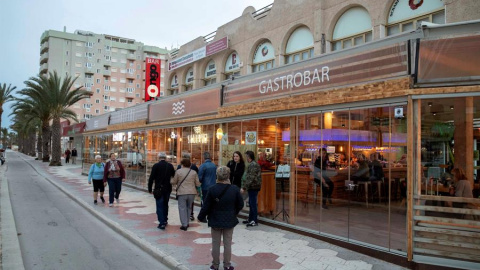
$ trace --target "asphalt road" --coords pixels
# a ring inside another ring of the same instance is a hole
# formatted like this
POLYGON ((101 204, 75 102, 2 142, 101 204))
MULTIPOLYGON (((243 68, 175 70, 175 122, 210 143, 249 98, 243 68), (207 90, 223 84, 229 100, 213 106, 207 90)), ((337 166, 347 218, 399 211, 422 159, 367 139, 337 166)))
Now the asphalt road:
POLYGON ((119 235, 97 219, 37 173, 31 166, 14 152, 10 152, 8 159, 8 170, 6 174, 10 187, 10 196, 18 234, 23 261, 26 269, 169 269, 126 239, 119 235))

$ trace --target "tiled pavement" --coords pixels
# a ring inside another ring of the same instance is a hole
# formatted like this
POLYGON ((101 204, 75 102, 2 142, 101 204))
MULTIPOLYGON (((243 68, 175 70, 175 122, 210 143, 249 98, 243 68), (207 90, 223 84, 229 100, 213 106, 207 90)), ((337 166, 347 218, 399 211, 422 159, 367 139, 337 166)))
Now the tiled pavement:
MULTIPOLYGON (((128 235, 132 235, 157 249, 160 257, 170 256, 170 264, 193 270, 202 269, 208 269, 211 263, 210 250, 211 246, 210 229, 206 224, 192 221, 187 232, 179 230, 180 224, 176 199, 170 199, 169 224, 164 231, 157 229, 157 224, 155 210, 155 202, 152 196, 146 192, 123 186, 120 196, 120 204, 115 203, 113 209, 102 203, 94 206, 92 197, 93 187, 87 183, 87 177, 82 175, 80 165, 73 165, 69 164, 59 167, 48 167, 47 164, 35 161, 29 156, 21 156, 51 181, 62 187, 84 205, 120 227, 128 235)), ((396 265, 342 248, 316 239, 264 225, 247 229, 244 225, 240 224, 234 229, 232 263, 238 269, 293 269, 297 270, 310 269, 340 269, 406 269, 396 265)), ((105 193, 105 198, 108 202, 108 186, 105 193)), ((195 207, 195 214, 198 214, 199 208, 195 207)))

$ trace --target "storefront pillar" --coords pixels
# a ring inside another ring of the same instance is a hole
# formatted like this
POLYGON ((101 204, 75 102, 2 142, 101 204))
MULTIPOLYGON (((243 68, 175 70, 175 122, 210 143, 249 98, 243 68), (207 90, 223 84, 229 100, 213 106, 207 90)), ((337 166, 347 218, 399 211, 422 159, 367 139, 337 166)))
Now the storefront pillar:
POLYGON ((295 224, 295 220, 296 218, 295 214, 296 204, 296 193, 297 195, 296 186, 296 166, 297 168, 296 159, 296 155, 298 147, 298 142, 297 119, 293 115, 290 119, 290 153, 289 157, 290 161, 289 163, 290 167, 289 192, 289 217, 290 224, 295 224))
POLYGON ((454 133, 454 166, 464 170, 467 178, 473 186, 473 146, 473 113, 474 109, 473 104, 473 97, 466 97, 464 98, 459 98, 455 100, 454 115, 455 132, 454 133))
POLYGON ((414 186, 417 190, 417 193, 420 188, 421 181, 414 181, 415 175, 419 175, 420 179, 421 165, 420 161, 421 159, 421 102, 419 101, 414 103, 410 95, 408 99, 407 122, 407 199, 407 257, 408 261, 413 261, 413 218, 414 186))

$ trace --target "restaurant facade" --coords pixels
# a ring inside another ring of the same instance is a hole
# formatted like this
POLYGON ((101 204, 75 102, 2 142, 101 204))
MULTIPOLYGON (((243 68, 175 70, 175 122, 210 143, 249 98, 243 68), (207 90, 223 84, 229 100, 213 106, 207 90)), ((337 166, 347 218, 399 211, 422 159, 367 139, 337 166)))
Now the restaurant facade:
MULTIPOLYGON (((332 26, 322 44, 322 33, 314 30, 319 18, 305 16, 308 22, 294 23, 286 30, 283 41, 261 36, 262 32, 254 33, 256 42, 244 38, 239 44, 230 25, 258 23, 271 17, 275 19, 298 2, 277 0, 273 5, 257 12, 247 8, 241 17, 219 28, 213 41, 229 38, 208 56, 189 62, 183 56, 205 45, 197 39, 181 47, 177 57, 169 59, 172 68, 167 74, 170 94, 161 99, 89 119, 83 134, 83 172, 87 173, 95 155, 100 154, 105 161, 112 151, 126 165, 127 183, 146 190, 149 174, 159 152, 166 152, 169 161, 176 165, 186 153, 198 167, 204 162, 202 152, 209 151, 216 165, 225 165, 232 157, 234 151, 252 150, 262 162, 262 185, 258 205, 261 221, 302 232, 367 252, 371 250, 390 256, 391 260, 404 265, 419 263, 470 269, 480 269, 480 221, 478 171, 480 128, 480 54, 480 22, 476 21, 442 24, 431 24, 450 15, 445 7, 450 1, 428 1, 432 6, 406 19, 396 18, 406 2, 412 12, 422 8, 421 1, 391 1, 383 10, 390 23, 381 28, 368 26, 369 31, 349 33, 345 28, 332 26), (463 169, 473 191, 472 198, 450 196, 450 187, 455 185, 451 172, 454 167, 463 169), (313 181, 318 172, 332 181, 330 200, 322 200, 323 184, 313 181), (325 153, 326 160, 316 171, 314 162, 325 153), (430 18, 430 24, 417 17, 430 18), (408 30, 410 22, 418 26, 408 30)), ((323 5, 323 9, 337 9, 337 25, 348 22, 349 11, 357 17, 370 10, 366 1, 348 1, 340 5, 329 5, 330 1, 304 1, 311 6, 323 5)))

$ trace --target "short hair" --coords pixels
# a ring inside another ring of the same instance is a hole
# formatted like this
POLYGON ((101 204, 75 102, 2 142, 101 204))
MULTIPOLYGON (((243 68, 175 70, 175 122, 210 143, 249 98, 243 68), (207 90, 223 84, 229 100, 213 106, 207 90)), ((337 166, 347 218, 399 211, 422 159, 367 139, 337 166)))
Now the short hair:
POLYGON ((217 178, 220 181, 224 181, 229 179, 230 175, 230 169, 228 167, 224 166, 221 166, 216 169, 217 178))
POLYGON ((159 152, 158 154, 158 158, 162 159, 166 159, 167 156, 165 152, 159 152))
POLYGON ((181 165, 185 167, 191 167, 191 162, 189 158, 183 158, 181 161, 181 165))
POLYGON ((252 160, 255 160, 255 157, 254 152, 249 150, 250 151, 247 151, 245 152, 246 156, 252 160))
POLYGON ((111 152, 109 155, 110 158, 112 155, 117 155, 115 153, 111 152))
POLYGON ((183 153, 182 156, 182 158, 190 159, 191 157, 192 156, 188 153, 183 153))
POLYGON ((210 159, 211 157, 210 153, 209 152, 205 152, 203 153, 204 159, 210 159))
POLYGON ((101 160, 101 156, 100 155, 96 155, 95 158, 95 159, 100 158, 101 160))

